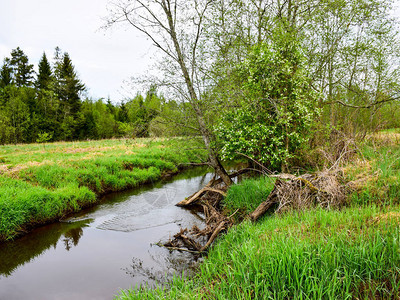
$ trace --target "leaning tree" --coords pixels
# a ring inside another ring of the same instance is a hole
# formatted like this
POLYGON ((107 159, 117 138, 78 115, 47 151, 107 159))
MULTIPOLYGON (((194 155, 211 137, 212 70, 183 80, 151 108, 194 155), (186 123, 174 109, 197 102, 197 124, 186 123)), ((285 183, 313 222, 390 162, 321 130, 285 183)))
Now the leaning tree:
POLYGON ((127 24, 149 38, 162 56, 160 67, 164 72, 164 78, 169 88, 178 94, 182 100, 189 103, 197 122, 197 129, 201 135, 208 153, 209 163, 225 184, 231 185, 232 181, 220 161, 217 152, 213 147, 213 135, 207 123, 206 112, 207 106, 206 91, 210 81, 205 71, 207 63, 207 37, 205 33, 206 15, 211 8, 212 0, 205 1, 199 0, 172 1, 168 0, 122 0, 111 4, 109 16, 106 27, 114 26, 119 23, 127 24))

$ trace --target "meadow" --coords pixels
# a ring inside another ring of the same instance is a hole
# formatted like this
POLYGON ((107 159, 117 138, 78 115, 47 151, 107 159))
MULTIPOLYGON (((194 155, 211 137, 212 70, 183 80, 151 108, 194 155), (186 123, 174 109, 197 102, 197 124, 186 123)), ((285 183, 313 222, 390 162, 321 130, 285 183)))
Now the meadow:
MULTIPOLYGON (((231 229, 215 243, 194 278, 183 278, 178 276, 166 286, 160 286, 154 289, 143 287, 122 291, 117 297, 121 299, 400 299, 400 183, 400 133, 390 131, 369 136, 365 142, 359 146, 357 154, 341 168, 342 178, 349 190, 346 206, 338 210, 327 210, 317 207, 309 210, 299 211, 294 210, 280 214, 268 214, 255 224, 246 220, 231 229)), ((251 212, 266 197, 273 187, 273 179, 263 177, 256 179, 250 179, 232 187, 224 201, 225 209, 230 213, 237 210, 244 214, 251 212)))
POLYGON ((195 140, 177 139, 119 139, 77 142, 62 142, 46 144, 8 145, 0 147, 0 241, 8 240, 24 233, 35 226, 57 220, 71 213, 93 204, 99 200, 100 196, 110 192, 128 189, 160 179, 164 173, 177 173, 179 169, 201 161, 205 156, 204 151, 195 140))

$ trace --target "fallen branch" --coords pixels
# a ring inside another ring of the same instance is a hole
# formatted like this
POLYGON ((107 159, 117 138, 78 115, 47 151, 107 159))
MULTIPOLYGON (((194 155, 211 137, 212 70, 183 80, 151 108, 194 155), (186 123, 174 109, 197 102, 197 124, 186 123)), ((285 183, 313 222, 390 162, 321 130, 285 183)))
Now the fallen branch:
POLYGON ((213 233, 207 242, 201 249, 200 251, 203 252, 209 247, 218 235, 223 229, 225 229, 226 222, 224 221, 222 221, 214 231, 213 233))
MULTIPOLYGON (((209 191, 218 193, 225 197, 226 197, 226 193, 225 192, 218 189, 212 188, 215 186, 222 183, 222 179, 220 178, 216 180, 215 181, 215 177, 212 177, 214 178, 210 180, 205 187, 200 190, 189 197, 183 200, 175 205, 181 207, 191 205, 201 198, 201 197, 205 192, 209 191)), ((249 170, 247 169, 242 169, 229 175, 230 178, 234 178, 245 173, 249 172, 249 170)))
POLYGON ((277 181, 275 184, 274 188, 265 201, 260 204, 249 216, 251 221, 255 222, 256 220, 266 213, 269 208, 277 201, 276 196, 276 188, 279 183, 278 180, 277 181))
POLYGON ((177 251, 186 252, 194 254, 199 254, 203 253, 199 251, 189 250, 190 249, 176 247, 168 246, 165 245, 160 242, 158 243, 154 244, 160 247, 163 247, 171 251, 177 251))

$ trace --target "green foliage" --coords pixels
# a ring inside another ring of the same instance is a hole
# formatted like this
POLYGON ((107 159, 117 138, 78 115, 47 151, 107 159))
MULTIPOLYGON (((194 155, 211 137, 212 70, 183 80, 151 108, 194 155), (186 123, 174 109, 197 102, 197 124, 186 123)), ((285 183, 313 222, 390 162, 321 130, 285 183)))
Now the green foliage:
POLYGON ((113 104, 109 98, 106 102, 102 99, 96 100, 87 99, 82 101, 81 96, 85 89, 84 85, 78 77, 69 55, 57 47, 53 63, 52 65, 44 52, 39 62, 37 77, 32 88, 32 72, 26 56, 21 49, 17 48, 11 52, 12 58, 5 58, 0 73, 0 144, 11 143, 26 143, 35 142, 38 135, 44 132, 53 132, 52 140, 102 139, 122 136, 129 137, 166 136, 187 135, 189 131, 180 129, 168 120, 168 127, 160 127, 158 122, 151 122, 162 112, 164 118, 179 120, 181 112, 181 105, 174 101, 166 101, 162 95, 158 93, 156 87, 152 86, 147 92, 144 98, 140 93, 136 97, 118 105, 113 104))
POLYGON ((221 146, 222 157, 226 159, 233 159, 243 154, 264 164, 275 169, 280 169, 288 164, 289 160, 295 157, 297 151, 306 145, 310 137, 310 130, 314 123, 319 110, 315 107, 316 97, 307 84, 308 80, 304 72, 302 61, 302 55, 297 42, 293 41, 290 36, 284 36, 271 46, 267 44, 262 44, 254 48, 245 62, 239 67, 238 74, 240 85, 244 91, 243 97, 235 108, 228 111, 222 118, 215 131, 221 146))
MULTIPOLYGON (((46 132, 42 132, 38 134, 38 138, 36 140, 37 143, 44 143, 48 142, 52 139, 53 135, 54 134, 46 132)), ((46 147, 43 144, 44 148, 46 147)))
POLYGON ((35 84, 36 88, 40 90, 50 90, 53 79, 51 67, 49 62, 45 53, 43 53, 42 57, 39 62, 38 67, 38 73, 37 78, 35 84))
POLYGON ((32 83, 34 70, 33 69, 33 65, 29 63, 28 57, 25 54, 18 46, 17 48, 11 51, 10 65, 12 69, 13 78, 13 82, 17 87, 26 86, 30 86, 32 83))
POLYGON ((4 88, 12 83, 12 69, 10 65, 10 59, 5 57, 4 62, 0 71, 0 88, 4 88))
POLYGON ((78 77, 74 67, 68 53, 66 52, 56 61, 54 73, 56 78, 54 90, 59 99, 61 103, 64 114, 69 113, 75 115, 80 109, 81 102, 80 99, 80 94, 86 89, 85 86, 78 77))

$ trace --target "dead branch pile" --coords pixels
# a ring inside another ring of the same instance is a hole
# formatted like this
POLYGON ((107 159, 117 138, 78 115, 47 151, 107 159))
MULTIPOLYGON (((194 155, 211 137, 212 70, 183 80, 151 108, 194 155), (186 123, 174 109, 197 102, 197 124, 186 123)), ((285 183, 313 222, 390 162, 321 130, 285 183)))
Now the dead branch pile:
POLYGON ((355 138, 349 138, 343 133, 337 130, 333 130, 329 139, 330 140, 329 145, 317 149, 317 155, 315 157, 317 160, 319 162, 314 164, 319 166, 320 162, 324 162, 324 166, 325 170, 329 166, 329 170, 334 170, 351 160, 357 152, 359 152, 355 138))
MULTIPOLYGON (((204 229, 199 229, 196 225, 191 229, 183 229, 178 233, 174 235, 173 239, 172 239, 163 245, 171 250, 190 251, 188 252, 200 253, 205 252, 207 249, 221 232, 225 231, 233 225, 231 218, 224 215, 221 210, 220 205, 221 200, 226 196, 227 187, 221 180, 214 177, 205 187, 191 196, 178 203, 177 206, 183 206, 200 205, 203 209, 205 217, 205 221, 206 225, 204 229)), ((229 175, 233 178, 247 172, 248 170, 244 169, 229 175)))
POLYGON ((302 210, 318 206, 328 209, 340 207, 345 204, 346 198, 346 188, 339 180, 340 175, 339 172, 332 172, 327 171, 314 174, 306 174, 297 177, 290 174, 285 174, 275 175, 277 178, 273 190, 264 202, 260 204, 258 208, 254 212, 250 214, 250 220, 255 221, 264 214, 272 207, 276 207, 275 213, 281 213, 290 210, 302 210))
MULTIPOLYGON (((333 208, 339 208, 345 204, 347 191, 345 186, 339 180, 341 176, 339 171, 326 171, 313 174, 306 174, 299 176, 289 174, 269 175, 277 178, 274 188, 265 201, 260 204, 258 208, 248 216, 254 222, 268 211, 273 209, 275 213, 281 213, 290 210, 302 210, 318 206, 328 209, 333 208)), ((213 178, 205 187, 191 196, 176 205, 181 206, 201 205, 205 215, 206 225, 204 229, 200 229, 195 226, 191 229, 183 229, 173 237, 174 238, 163 245, 172 250, 186 251, 199 254, 205 252, 219 234, 232 226, 233 224, 231 217, 224 216, 220 208, 220 202, 226 194, 227 188, 221 181, 213 178)), ((244 172, 240 171, 230 176, 238 176, 244 172)))

